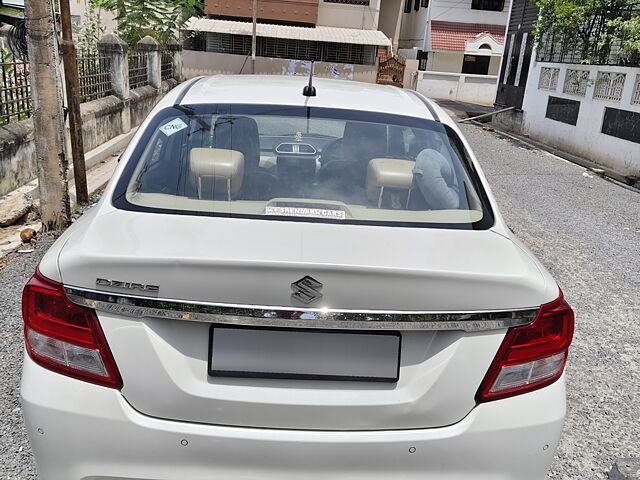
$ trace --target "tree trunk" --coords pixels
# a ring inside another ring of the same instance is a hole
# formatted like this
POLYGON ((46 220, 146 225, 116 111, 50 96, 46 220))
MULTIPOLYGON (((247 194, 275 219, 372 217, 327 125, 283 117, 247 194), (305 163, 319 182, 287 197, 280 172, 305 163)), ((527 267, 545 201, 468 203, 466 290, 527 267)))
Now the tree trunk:
POLYGON ((44 231, 65 229, 70 223, 70 206, 67 179, 68 162, 64 150, 64 120, 61 101, 61 85, 55 28, 50 0, 28 0, 25 4, 25 13, 30 69, 30 76, 33 106, 34 137, 40 196, 40 213, 44 231))

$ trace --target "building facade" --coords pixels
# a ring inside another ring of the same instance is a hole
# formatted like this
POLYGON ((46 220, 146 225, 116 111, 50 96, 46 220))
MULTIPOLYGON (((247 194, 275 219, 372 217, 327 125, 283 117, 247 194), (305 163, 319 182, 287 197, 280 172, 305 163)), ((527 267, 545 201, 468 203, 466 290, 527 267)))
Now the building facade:
MULTIPOLYGON (((391 0, 387 3, 397 5, 394 11, 385 4, 385 21, 381 23, 381 9, 386 0, 257 0, 256 52, 256 73, 273 73, 298 74, 308 71, 308 61, 317 61, 316 70, 319 75, 375 81, 375 71, 379 56, 387 56, 392 44, 388 34, 382 30, 380 24, 393 35, 399 36, 400 0, 391 0)), ((203 17, 190 19, 186 27, 185 75, 189 76, 205 73, 249 73, 252 38, 252 0, 206 0, 203 17)))
POLYGON ((409 58, 421 59, 421 70, 479 75, 498 75, 504 44, 505 29, 509 18, 510 0, 405 0, 403 4, 402 25, 398 42, 399 51, 409 58))

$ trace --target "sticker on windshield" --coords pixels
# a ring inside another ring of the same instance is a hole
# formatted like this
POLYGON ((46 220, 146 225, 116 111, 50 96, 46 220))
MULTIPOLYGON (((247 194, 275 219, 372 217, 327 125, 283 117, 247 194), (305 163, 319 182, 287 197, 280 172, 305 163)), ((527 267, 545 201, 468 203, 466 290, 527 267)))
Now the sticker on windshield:
POLYGON ((266 206, 265 210, 265 214, 268 215, 289 216, 304 217, 323 218, 344 220, 346 217, 346 213, 342 210, 326 209, 302 207, 278 206, 266 206))
POLYGON ((185 128, 187 128, 187 124, 179 118, 177 118, 160 127, 160 129, 166 136, 170 136, 175 133, 185 128))

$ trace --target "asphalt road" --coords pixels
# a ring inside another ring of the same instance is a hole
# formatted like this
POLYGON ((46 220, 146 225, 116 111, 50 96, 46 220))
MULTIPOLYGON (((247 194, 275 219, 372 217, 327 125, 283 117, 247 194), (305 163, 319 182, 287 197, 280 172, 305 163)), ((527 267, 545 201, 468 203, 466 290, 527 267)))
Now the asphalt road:
MULTIPOLYGON (((585 176, 584 169, 537 150, 530 150, 473 125, 464 125, 464 130, 482 164, 506 221, 517 234, 554 274, 576 312, 577 319, 575 337, 567 372, 568 384, 568 416, 560 447, 549 477, 555 479, 604 479, 617 457, 640 457, 640 367, 640 194, 593 175, 585 176)), ((51 238, 41 238, 34 253, 13 255, 0 261, 7 264, 0 271, 0 479, 32 480, 37 477, 22 420, 18 397, 22 351, 20 296, 22 287, 33 271, 39 259, 51 242, 51 238)))
POLYGON ((463 124, 462 128, 481 163, 505 220, 518 237, 537 255, 557 280, 576 313, 576 328, 567 371, 568 389, 568 414, 560 446, 549 476, 554 479, 603 479, 617 457, 640 457, 640 194, 588 173, 582 168, 539 150, 533 150, 476 126, 463 124))

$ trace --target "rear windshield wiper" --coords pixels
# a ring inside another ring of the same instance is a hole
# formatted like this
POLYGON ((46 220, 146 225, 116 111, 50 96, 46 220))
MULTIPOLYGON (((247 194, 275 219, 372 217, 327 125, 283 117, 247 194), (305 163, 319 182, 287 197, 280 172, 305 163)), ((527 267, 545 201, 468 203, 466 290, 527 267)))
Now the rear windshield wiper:
POLYGON ((206 131, 211 130, 211 125, 207 123, 201 115, 196 114, 195 110, 191 108, 182 105, 176 104, 172 107, 181 111, 191 119, 195 121, 206 131))

